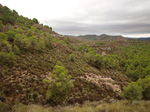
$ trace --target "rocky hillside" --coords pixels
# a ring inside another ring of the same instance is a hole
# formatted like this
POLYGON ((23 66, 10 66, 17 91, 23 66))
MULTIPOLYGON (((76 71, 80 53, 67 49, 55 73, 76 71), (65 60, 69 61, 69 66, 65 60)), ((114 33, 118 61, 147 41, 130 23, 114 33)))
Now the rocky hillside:
MULTIPOLYGON (((0 5, 0 78, 0 101, 10 104, 15 104, 16 102, 20 102, 26 104, 32 104, 36 103, 41 104, 49 104, 51 99, 47 99, 47 91, 49 88, 49 86, 45 84, 43 80, 54 81, 52 80, 56 64, 59 60, 63 65, 63 67, 69 72, 65 72, 66 74, 68 73, 73 81, 74 87, 66 92, 67 97, 60 102, 63 104, 70 104, 78 102, 81 103, 87 100, 91 101, 104 99, 114 97, 112 98, 120 99, 123 86, 128 84, 127 83, 132 79, 126 75, 127 63, 130 65, 128 62, 122 61, 125 57, 127 61, 126 51, 125 53, 122 49, 130 45, 145 45, 145 43, 138 41, 134 41, 130 40, 126 41, 123 37, 119 36, 109 36, 105 35, 99 36, 95 36, 95 39, 102 40, 109 39, 114 39, 118 41, 108 43, 95 45, 95 43, 91 42, 83 42, 75 38, 73 38, 62 36, 52 30, 52 28, 46 25, 39 24, 39 22, 36 18, 32 19, 27 18, 19 15, 15 10, 11 11, 8 7, 0 5)), ((61 83, 57 83, 57 86, 61 87, 63 85, 61 83)))

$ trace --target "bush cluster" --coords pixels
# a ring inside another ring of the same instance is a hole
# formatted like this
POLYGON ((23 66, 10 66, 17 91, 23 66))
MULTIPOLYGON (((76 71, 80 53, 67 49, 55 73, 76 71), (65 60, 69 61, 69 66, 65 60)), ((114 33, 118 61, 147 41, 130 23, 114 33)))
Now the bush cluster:
POLYGON ((141 100, 142 98, 145 99, 150 99, 150 76, 146 76, 144 79, 140 79, 136 82, 132 82, 128 84, 128 86, 123 88, 122 96, 132 101, 135 100, 141 100))
POLYGON ((51 80, 45 79, 44 78, 43 82, 48 85, 48 89, 46 95, 47 98, 52 105, 56 105, 61 103, 66 100, 68 93, 69 90, 73 87, 74 87, 73 80, 71 79, 71 75, 68 75, 68 70, 65 69, 64 65, 60 62, 58 61, 51 75, 51 80))

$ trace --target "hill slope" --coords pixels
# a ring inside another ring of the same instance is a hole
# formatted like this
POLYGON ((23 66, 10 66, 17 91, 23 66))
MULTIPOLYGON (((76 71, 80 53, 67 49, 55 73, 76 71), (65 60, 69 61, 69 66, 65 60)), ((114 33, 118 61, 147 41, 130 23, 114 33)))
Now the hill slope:
MULTIPOLYGON (((140 41, 134 40, 136 41, 127 41, 123 39, 119 36, 115 37, 121 41, 118 41, 105 43, 105 45, 92 45, 85 42, 80 41, 75 38, 65 37, 60 35, 54 31, 53 31, 51 27, 40 24, 36 18, 32 19, 32 20, 19 15, 15 10, 11 11, 8 7, 0 5, 0 78, 0 99, 2 102, 11 103, 13 104, 19 101, 25 104, 30 104, 35 103, 46 104, 52 102, 46 98, 46 94, 48 87, 43 81, 44 79, 48 80, 52 78, 52 74, 54 69, 57 62, 60 61, 68 71, 68 73, 73 77, 70 79, 74 80, 74 87, 67 93, 67 98, 60 103, 74 103, 78 102, 81 103, 86 100, 99 100, 110 97, 117 98, 121 98, 120 94, 121 94, 123 86, 128 84, 127 83, 135 77, 128 77, 127 72, 134 76, 136 73, 130 73, 131 71, 138 70, 140 65, 145 68, 149 66, 149 63, 142 64, 139 59, 149 62, 150 58, 144 59, 141 51, 145 51, 149 47, 149 43, 144 43, 140 41), (132 63, 134 65, 133 69, 128 69, 132 63), (132 55, 137 55, 134 61, 132 55), (138 48, 133 52, 132 47, 138 48), (144 47, 138 47, 139 45, 144 47), (141 57, 140 59, 139 54, 141 57)), ((102 35, 100 40, 106 39, 106 35, 102 35)), ((144 74, 141 70, 140 73, 144 74)), ((59 86, 62 84, 58 84, 59 86)))

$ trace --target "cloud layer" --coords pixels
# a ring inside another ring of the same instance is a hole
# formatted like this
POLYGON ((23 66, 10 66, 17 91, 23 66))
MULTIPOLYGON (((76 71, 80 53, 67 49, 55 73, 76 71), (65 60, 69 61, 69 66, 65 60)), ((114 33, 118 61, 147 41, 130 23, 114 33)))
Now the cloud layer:
POLYGON ((81 12, 75 13, 74 17, 70 18, 69 16, 65 19, 62 18, 54 20, 46 20, 43 22, 53 26, 55 30, 63 34, 72 34, 76 35, 85 34, 102 34, 104 33, 113 35, 117 34, 127 36, 136 36, 134 37, 143 36, 150 36, 150 0, 100 0, 95 0, 90 3, 84 6, 85 7, 80 7, 78 8, 82 11, 81 12))

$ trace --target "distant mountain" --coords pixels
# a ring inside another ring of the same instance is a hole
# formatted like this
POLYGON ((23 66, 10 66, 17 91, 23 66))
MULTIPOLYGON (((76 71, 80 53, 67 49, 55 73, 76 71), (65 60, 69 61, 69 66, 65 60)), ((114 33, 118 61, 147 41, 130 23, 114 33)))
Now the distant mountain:
POLYGON ((141 37, 137 38, 129 37, 131 38, 128 37, 124 37, 127 39, 132 39, 143 40, 150 41, 150 37, 141 37))
POLYGON ((145 40, 150 40, 150 37, 143 38, 142 36, 142 38, 138 38, 136 39, 145 40))
POLYGON ((79 38, 87 40, 96 40, 101 41, 106 40, 110 41, 109 40, 111 41, 118 40, 126 40, 126 38, 124 38, 124 37, 120 35, 115 35, 115 36, 103 34, 101 35, 81 35, 77 37, 79 38))

